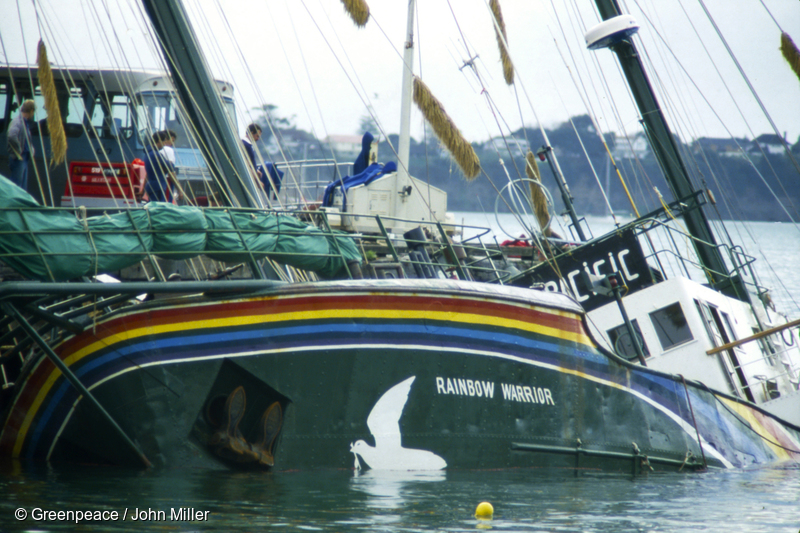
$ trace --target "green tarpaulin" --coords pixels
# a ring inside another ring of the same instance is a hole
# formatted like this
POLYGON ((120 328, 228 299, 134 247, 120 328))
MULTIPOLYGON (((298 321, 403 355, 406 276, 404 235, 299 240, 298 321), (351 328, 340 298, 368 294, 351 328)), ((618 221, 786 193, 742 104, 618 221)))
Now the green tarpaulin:
POLYGON ((280 263, 315 272, 322 278, 346 277, 345 262, 361 262, 361 256, 355 243, 343 233, 335 232, 336 238, 292 217, 250 210, 199 208, 152 202, 143 209, 129 209, 80 220, 69 211, 42 207, 27 193, 0 175, 0 259, 25 277, 45 281, 65 281, 102 273, 114 272, 137 263, 150 254, 169 259, 183 259, 204 255, 225 262, 241 262, 268 257, 280 263))

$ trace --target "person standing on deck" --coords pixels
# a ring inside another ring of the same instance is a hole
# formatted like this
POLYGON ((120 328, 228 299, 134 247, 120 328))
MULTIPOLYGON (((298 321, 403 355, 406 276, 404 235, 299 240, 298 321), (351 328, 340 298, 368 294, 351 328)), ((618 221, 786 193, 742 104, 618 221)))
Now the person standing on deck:
POLYGON ((9 157, 9 166, 10 180, 27 192, 28 163, 33 158, 35 151, 31 141, 30 124, 36 111, 36 106, 34 100, 25 100, 21 106, 19 115, 12 120, 7 135, 7 146, 9 157))
POLYGON ((262 131, 261 127, 257 123, 252 123, 247 127, 246 136, 242 141, 250 163, 250 170, 252 175, 260 182, 262 178, 261 172, 256 169, 258 169, 258 165, 256 161, 256 153, 253 144, 257 142, 260 139, 262 131))
POLYGON ((170 181, 175 181, 174 165, 166 159, 160 151, 164 143, 165 132, 155 132, 152 137, 152 143, 148 148, 145 158, 145 168, 147 176, 147 182, 145 188, 150 201, 158 201, 167 202, 171 201, 172 197, 170 181))
POLYGON ((172 130, 165 130, 161 132, 163 142, 163 146, 160 151, 165 158, 175 167, 176 165, 176 157, 174 148, 174 144, 177 138, 176 132, 172 130))

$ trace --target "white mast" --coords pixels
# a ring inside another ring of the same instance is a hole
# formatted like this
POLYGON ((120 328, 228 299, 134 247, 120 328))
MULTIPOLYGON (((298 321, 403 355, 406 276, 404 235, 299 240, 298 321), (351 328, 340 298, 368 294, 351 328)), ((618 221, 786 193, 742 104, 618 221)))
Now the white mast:
POLYGON ((398 174, 403 184, 408 176, 408 170, 410 147, 410 112, 412 96, 414 41, 413 33, 415 0, 409 0, 407 23, 407 37, 404 48, 401 111, 401 118, 398 151, 398 174))

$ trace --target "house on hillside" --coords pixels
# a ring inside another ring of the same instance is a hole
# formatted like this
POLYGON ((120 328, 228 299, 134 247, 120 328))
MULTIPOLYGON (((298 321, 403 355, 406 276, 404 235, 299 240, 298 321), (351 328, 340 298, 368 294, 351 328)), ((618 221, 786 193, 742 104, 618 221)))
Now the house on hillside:
POLYGON ((763 149, 763 153, 769 155, 776 155, 784 153, 784 144, 785 140, 778 135, 774 134, 764 134, 757 136, 749 152, 752 155, 761 155, 763 149))
POLYGON ((650 152, 650 147, 647 138, 643 132, 639 132, 632 135, 616 137, 614 148, 611 153, 615 160, 630 159, 637 159, 646 157, 650 152))
POLYGON ((498 152, 502 155, 508 153, 507 146, 510 148, 512 155, 516 157, 518 156, 525 157, 525 155, 529 149, 528 141, 525 138, 508 136, 498 136, 490 139, 481 146, 484 150, 489 150, 493 152, 498 152))
POLYGON ((342 161, 354 161, 362 150, 362 136, 358 135, 345 135, 335 134, 330 135, 323 139, 323 143, 329 145, 334 152, 337 158, 342 161))
POLYGON ((697 155, 703 153, 714 153, 721 157, 744 157, 750 151, 753 146, 753 142, 744 138, 718 138, 702 137, 693 141, 690 145, 690 149, 692 153, 697 155))

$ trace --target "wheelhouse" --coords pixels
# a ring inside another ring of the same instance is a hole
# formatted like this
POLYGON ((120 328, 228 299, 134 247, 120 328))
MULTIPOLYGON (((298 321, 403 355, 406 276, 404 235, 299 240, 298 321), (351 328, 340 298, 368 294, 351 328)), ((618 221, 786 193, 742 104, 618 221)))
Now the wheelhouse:
MULTIPOLYGON (((0 173, 8 172, 8 155, 5 150, 8 125, 18 115, 20 103, 26 99, 33 99, 38 104, 31 132, 35 152, 34 165, 29 169, 28 191, 44 205, 70 207, 121 207, 141 205, 144 193, 145 174, 143 160, 153 132, 172 128, 178 135, 175 149, 179 180, 191 194, 207 196, 213 188, 209 172, 198 147, 193 132, 186 129, 182 111, 169 78, 158 72, 104 69, 95 70, 66 68, 52 69, 67 140, 66 164, 50 166, 51 150, 44 97, 35 67, 18 67, 5 68, 0 75, 0 161, 0 173)), ((228 82, 217 81, 219 93, 235 125, 233 88, 228 82)))

